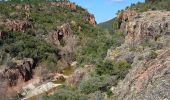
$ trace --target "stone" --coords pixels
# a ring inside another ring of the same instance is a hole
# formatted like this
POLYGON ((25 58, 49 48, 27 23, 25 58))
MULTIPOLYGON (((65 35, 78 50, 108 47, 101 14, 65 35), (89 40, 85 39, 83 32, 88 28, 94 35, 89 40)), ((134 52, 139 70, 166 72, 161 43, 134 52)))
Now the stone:
POLYGON ((22 99, 20 100, 28 100, 29 98, 41 95, 41 94, 50 92, 50 90, 54 89, 61 85, 62 84, 55 84, 51 82, 47 82, 49 83, 45 83, 33 89, 22 99))
POLYGON ((2 77, 6 79, 7 80, 8 80, 9 87, 10 86, 16 86, 19 79, 20 80, 27 81, 31 79, 32 79, 33 75, 33 70, 35 66, 34 65, 34 61, 30 58, 26 58, 22 60, 17 60, 13 59, 12 62, 13 62, 11 66, 7 68, 3 71, 2 77))

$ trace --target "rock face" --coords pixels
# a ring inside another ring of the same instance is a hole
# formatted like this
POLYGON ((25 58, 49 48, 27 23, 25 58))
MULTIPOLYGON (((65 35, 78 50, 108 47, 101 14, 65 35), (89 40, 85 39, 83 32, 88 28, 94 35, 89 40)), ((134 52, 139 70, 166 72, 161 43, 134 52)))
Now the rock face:
POLYGON ((94 16, 94 15, 89 14, 87 20, 87 22, 88 20, 90 24, 94 26, 96 26, 96 22, 94 16))
POLYGON ((70 23, 69 25, 68 23, 63 25, 55 31, 49 33, 49 39, 47 39, 51 41, 50 42, 58 48, 59 48, 60 51, 59 54, 61 57, 61 58, 58 63, 60 67, 61 66, 68 67, 70 63, 71 63, 74 58, 74 55, 76 48, 78 40, 78 38, 75 34, 74 36, 71 30, 70 25, 70 23))
POLYGON ((49 5, 54 6, 59 6, 64 8, 68 8, 75 11, 77 10, 76 4, 75 3, 65 2, 53 2, 49 5))
POLYGON ((52 43, 57 46, 61 46, 62 45, 61 41, 64 40, 65 40, 72 34, 71 31, 70 26, 67 22, 67 24, 62 25, 60 28, 55 31, 49 33, 49 37, 52 43))
POLYGON ((126 38, 125 39, 125 43, 131 44, 133 43, 137 43, 135 44, 141 43, 147 39, 154 39, 156 42, 158 38, 159 39, 160 36, 167 34, 169 34, 170 30, 170 26, 169 28, 170 22, 170 12, 154 11, 149 11, 142 14, 138 14, 133 11, 130 12, 126 11, 122 13, 120 17, 122 17, 123 22, 121 25, 121 30, 124 30, 127 34, 126 38), (124 21, 126 21, 124 24, 123 20, 124 21), (126 27, 123 27, 124 26, 126 27))
POLYGON ((120 23, 120 30, 128 35, 125 38, 125 43, 113 50, 109 50, 108 52, 107 59, 116 61, 119 60, 125 60, 130 63, 132 67, 129 71, 124 80, 120 81, 117 86, 117 87, 112 88, 112 90, 117 98, 119 99, 117 100, 169 100, 170 98, 169 93, 170 95, 170 81, 169 76, 170 78, 170 43, 170 12, 166 11, 150 11, 139 14, 133 11, 124 11, 126 12, 122 12, 121 16, 119 16, 121 20, 120 23))
POLYGON ((32 24, 26 21, 16 20, 8 20, 10 19, 6 20, 7 21, 3 22, 3 25, 11 31, 14 32, 25 32, 27 29, 33 27, 30 25, 32 24))
POLYGON ((22 60, 14 60, 13 63, 8 67, 10 68, 6 68, 3 72, 2 77, 5 79, 7 79, 7 81, 10 87, 11 86, 16 86, 17 84, 17 82, 22 81, 27 81, 31 79, 33 75, 34 63, 32 59, 27 59, 29 58, 22 60))
POLYGON ((151 11, 145 12, 141 14, 137 14, 133 11, 131 12, 127 11, 125 11, 125 14, 122 14, 122 20, 120 25, 125 27, 120 27, 120 30, 127 34, 125 38, 125 43, 123 44, 119 47, 114 50, 109 50, 108 53, 107 57, 110 59, 115 60, 117 59, 128 58, 130 57, 130 59, 134 58, 133 55, 136 55, 144 51, 144 49, 153 49, 155 50, 165 48, 169 46, 170 46, 170 12, 164 11, 151 11), (130 15, 127 15, 127 12, 129 12, 130 15), (127 19, 126 22, 123 20, 127 19), (134 51, 138 51, 139 52, 134 52, 134 51), (134 16, 129 16, 132 15, 134 16), (131 13, 133 14, 130 14, 131 13))
POLYGON ((136 11, 126 10, 127 11, 120 12, 117 18, 118 20, 118 27, 120 30, 118 31, 123 32, 126 30, 126 25, 128 22, 133 20, 139 15, 136 11))
POLYGON ((115 90, 113 91, 116 91, 120 100, 169 100, 170 98, 169 93, 170 95, 170 78, 169 80, 170 74, 170 50, 164 50, 166 51, 161 51, 161 52, 157 58, 148 62, 146 61, 145 61, 141 64, 142 63, 138 64, 131 69, 130 72, 123 81, 119 83, 118 88, 115 90))

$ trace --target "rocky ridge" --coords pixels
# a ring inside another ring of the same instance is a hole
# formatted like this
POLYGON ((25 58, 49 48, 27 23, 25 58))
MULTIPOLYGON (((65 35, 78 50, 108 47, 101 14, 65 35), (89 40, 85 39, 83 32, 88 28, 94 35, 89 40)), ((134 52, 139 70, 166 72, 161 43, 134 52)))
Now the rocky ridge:
POLYGON ((168 95, 170 93, 170 89, 168 88, 170 85, 169 75, 170 67, 169 61, 170 53, 169 48, 170 44, 170 33, 169 35, 170 29, 170 12, 166 11, 150 11, 139 14, 133 11, 125 11, 121 13, 120 19, 122 20, 120 24, 120 30, 124 30, 122 31, 127 34, 125 38, 125 43, 113 50, 109 50, 108 52, 107 59, 109 60, 113 60, 117 61, 120 60, 125 60, 130 63, 131 63, 132 68, 130 69, 128 74, 126 75, 125 79, 119 82, 117 87, 112 87, 112 91, 114 92, 116 98, 119 98, 119 100, 166 100, 170 99, 168 95))

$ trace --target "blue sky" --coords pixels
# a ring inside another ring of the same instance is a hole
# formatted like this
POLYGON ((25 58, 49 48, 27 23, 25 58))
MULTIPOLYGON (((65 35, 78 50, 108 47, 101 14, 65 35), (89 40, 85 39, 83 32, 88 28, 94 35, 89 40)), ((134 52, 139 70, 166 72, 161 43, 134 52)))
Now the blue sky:
POLYGON ((113 18, 116 16, 117 11, 123 9, 128 6, 132 4, 132 3, 136 3, 140 1, 140 2, 144 2, 146 0, 71 0, 69 1, 74 2, 79 5, 86 9, 91 13, 94 14, 95 18, 98 24, 99 23, 104 22, 113 18))

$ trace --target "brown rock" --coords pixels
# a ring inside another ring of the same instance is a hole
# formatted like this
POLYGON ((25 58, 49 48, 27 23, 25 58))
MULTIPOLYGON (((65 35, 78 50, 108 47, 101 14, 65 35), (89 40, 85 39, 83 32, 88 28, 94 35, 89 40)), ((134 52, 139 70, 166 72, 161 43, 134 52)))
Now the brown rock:
POLYGON ((63 25, 58 29, 55 31, 49 33, 49 40, 51 40, 51 41, 54 45, 59 46, 61 45, 60 41, 64 39, 65 39, 71 35, 71 31, 70 26, 69 24, 65 24, 63 25))
POLYGON ((72 10, 76 11, 77 9, 77 7, 75 3, 65 2, 53 2, 49 4, 52 6, 56 6, 60 7, 69 8, 72 10))
POLYGON ((125 39, 125 43, 130 44, 136 44, 144 42, 144 40, 149 39, 155 40, 156 41, 159 37, 164 35, 165 33, 170 31, 170 20, 169 15, 170 17, 170 12, 154 11, 150 11, 140 14, 135 13, 134 11, 130 12, 129 11, 125 11, 119 15, 119 17, 122 21, 121 26, 125 26, 123 27, 119 28, 128 34, 125 39), (124 20, 124 24, 123 22, 124 20))
POLYGON ((137 65, 130 70, 130 72, 122 82, 118 85, 117 89, 115 89, 115 92, 117 92, 117 96, 119 97, 119 100, 169 100, 170 98, 169 93, 170 95, 170 78, 169 80, 170 74, 169 75, 170 70, 170 50, 163 50, 156 59, 150 61, 146 61, 142 64, 138 64, 138 67, 137 65))
POLYGON ((24 32, 29 28, 31 28, 31 24, 30 23, 26 21, 16 20, 11 20, 7 19, 4 23, 4 26, 10 30, 10 31, 17 32, 24 32))
MULTIPOLYGON (((77 44, 78 37, 75 35, 73 35, 70 27, 70 24, 65 24, 63 25, 58 29, 55 31, 49 33, 48 37, 51 43, 55 46, 60 50, 59 55, 60 55, 60 59, 59 62, 63 62, 61 63, 63 64, 59 63, 58 62, 59 66, 64 65, 71 65, 69 64, 73 61, 76 48, 77 44)), ((69 67, 67 66, 62 66, 65 67, 69 67)))
POLYGON ((3 73, 2 77, 8 80, 8 82, 9 86, 13 86, 17 85, 18 80, 20 80, 27 81, 31 79, 33 75, 33 70, 34 68, 33 63, 34 63, 32 59, 27 59, 29 58, 22 60, 14 60, 12 65, 7 68, 3 71, 3 73))

